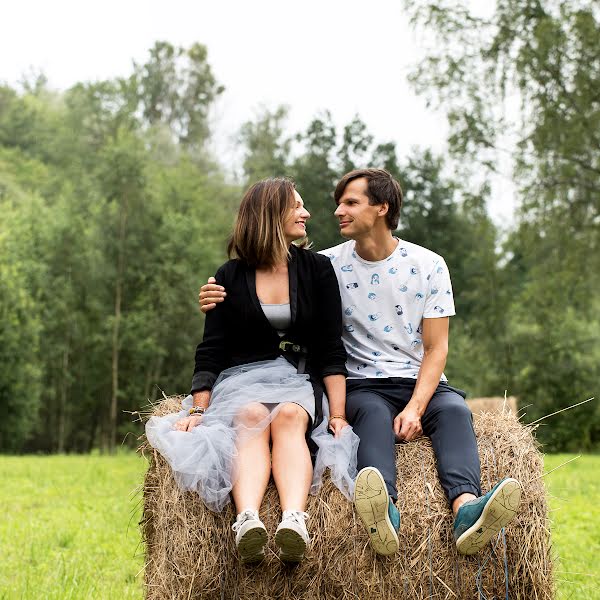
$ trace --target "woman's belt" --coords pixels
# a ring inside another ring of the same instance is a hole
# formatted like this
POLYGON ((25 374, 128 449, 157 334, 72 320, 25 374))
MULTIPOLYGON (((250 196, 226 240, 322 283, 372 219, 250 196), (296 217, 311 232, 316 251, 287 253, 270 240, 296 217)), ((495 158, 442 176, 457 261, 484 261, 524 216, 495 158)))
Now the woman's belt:
POLYGON ((298 357, 298 363, 297 372, 304 375, 306 366, 306 357, 308 352, 307 348, 299 344, 297 344, 287 340, 282 340, 279 345, 279 348, 282 352, 287 353, 296 354, 298 357))
POLYGON ((286 340, 282 340, 279 345, 280 349, 285 352, 289 352, 306 355, 308 351, 306 347, 294 343, 286 340))

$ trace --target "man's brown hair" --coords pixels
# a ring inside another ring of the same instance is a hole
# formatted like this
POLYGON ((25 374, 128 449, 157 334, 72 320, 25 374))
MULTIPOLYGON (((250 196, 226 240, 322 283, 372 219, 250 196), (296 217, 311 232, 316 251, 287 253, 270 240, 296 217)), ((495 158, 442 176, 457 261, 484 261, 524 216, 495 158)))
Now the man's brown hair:
POLYGON ((290 255, 284 231, 284 223, 289 211, 294 205, 294 196, 295 186, 292 180, 285 178, 270 178, 258 182, 251 186, 242 199, 227 250, 229 257, 235 255, 249 265, 259 267, 271 267, 286 261, 290 255))
POLYGON ((388 204, 388 211, 385 216, 386 223, 391 230, 397 229, 399 220, 400 210, 402 205, 403 195, 401 187, 399 183, 388 171, 381 169, 368 168, 366 169, 358 169, 348 172, 341 178, 336 187, 334 193, 334 200, 338 205, 346 187, 350 182, 360 178, 365 178, 367 181, 367 194, 370 205, 377 205, 388 204))

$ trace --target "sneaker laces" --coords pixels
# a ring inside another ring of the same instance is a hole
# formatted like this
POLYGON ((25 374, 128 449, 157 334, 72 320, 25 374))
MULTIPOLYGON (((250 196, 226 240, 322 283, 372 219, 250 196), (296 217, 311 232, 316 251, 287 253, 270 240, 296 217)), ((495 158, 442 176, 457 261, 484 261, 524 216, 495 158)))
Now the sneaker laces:
POLYGON ((305 527, 305 522, 309 517, 308 513, 302 511, 294 510, 287 510, 283 512, 282 521, 291 520, 305 527))
POLYGON ((237 533, 241 527, 246 521, 251 520, 260 520, 256 511, 250 510, 246 510, 237 515, 236 522, 232 526, 233 531, 237 533))

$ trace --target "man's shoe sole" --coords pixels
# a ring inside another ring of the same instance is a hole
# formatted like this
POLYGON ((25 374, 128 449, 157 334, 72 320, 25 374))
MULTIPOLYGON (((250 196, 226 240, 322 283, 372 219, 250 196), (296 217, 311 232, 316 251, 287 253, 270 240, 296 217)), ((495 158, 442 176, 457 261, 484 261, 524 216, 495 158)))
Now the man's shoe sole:
POLYGON ((355 482, 354 501, 355 508, 369 535, 371 544, 375 552, 380 555, 387 556, 399 551, 399 541, 397 533, 389 518, 389 496, 385 482, 381 474, 375 467, 365 467, 359 473, 355 482))
POLYGON ((267 542, 267 533, 265 528, 256 526, 249 529, 242 535, 237 545, 238 550, 240 557, 242 563, 249 563, 258 562, 264 558, 264 548, 267 542))
POLYGON ((280 559, 287 562, 300 562, 303 558, 308 544, 307 543, 300 533, 291 528, 283 527, 276 531, 275 540, 276 545, 280 548, 280 559))
POLYGON ((517 480, 509 478, 502 482, 492 495, 477 521, 457 539, 456 546, 459 554, 468 555, 474 554, 480 550, 506 526, 516 514, 520 502, 521 492, 521 486, 517 480))

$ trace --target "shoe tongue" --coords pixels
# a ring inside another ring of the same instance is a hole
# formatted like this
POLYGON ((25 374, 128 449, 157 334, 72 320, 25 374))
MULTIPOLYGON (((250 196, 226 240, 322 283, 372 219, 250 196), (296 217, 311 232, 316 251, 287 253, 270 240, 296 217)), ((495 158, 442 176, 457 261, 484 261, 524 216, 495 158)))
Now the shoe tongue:
POLYGON ((255 511, 249 510, 244 510, 244 511, 240 513, 236 516, 238 521, 242 521, 247 519, 256 518, 256 514, 255 511))
POLYGON ((303 520, 304 520, 308 518, 308 514, 304 512, 295 510, 286 510, 285 512, 284 510, 283 518, 289 518, 293 519, 297 521, 302 519, 303 520))

